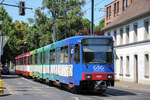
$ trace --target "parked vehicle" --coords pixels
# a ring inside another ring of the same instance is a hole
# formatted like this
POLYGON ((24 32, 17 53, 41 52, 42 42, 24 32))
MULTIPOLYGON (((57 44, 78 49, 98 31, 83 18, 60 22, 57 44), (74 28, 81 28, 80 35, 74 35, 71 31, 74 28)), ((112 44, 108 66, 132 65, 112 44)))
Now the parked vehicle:
POLYGON ((2 68, 2 69, 1 73, 4 74, 9 74, 9 68, 3 65, 2 68))
POLYGON ((104 37, 96 36, 77 36, 62 40, 54 43, 40 48, 24 54, 22 54, 16 57, 16 73, 32 77, 33 78, 41 80, 41 79, 46 81, 47 82, 56 84, 60 86, 65 86, 71 90, 71 91, 84 90, 89 90, 103 92, 107 89, 108 86, 114 86, 114 70, 113 41, 112 37, 108 36, 102 36, 104 37))

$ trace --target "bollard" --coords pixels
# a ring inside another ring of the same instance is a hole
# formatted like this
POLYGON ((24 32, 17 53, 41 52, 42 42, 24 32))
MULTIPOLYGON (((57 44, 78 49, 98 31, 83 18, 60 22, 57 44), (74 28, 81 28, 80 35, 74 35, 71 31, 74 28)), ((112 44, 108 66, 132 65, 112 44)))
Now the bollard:
POLYGON ((3 94, 4 92, 2 85, 3 85, 2 82, 2 80, 0 80, 0 94, 3 94))

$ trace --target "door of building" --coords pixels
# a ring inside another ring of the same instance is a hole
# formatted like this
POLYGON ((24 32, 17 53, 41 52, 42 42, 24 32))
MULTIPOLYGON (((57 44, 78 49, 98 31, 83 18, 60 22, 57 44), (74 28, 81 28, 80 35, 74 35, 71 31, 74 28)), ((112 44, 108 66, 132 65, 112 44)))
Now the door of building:
POLYGON ((135 74, 135 82, 138 83, 138 56, 136 55, 134 55, 134 62, 135 74))

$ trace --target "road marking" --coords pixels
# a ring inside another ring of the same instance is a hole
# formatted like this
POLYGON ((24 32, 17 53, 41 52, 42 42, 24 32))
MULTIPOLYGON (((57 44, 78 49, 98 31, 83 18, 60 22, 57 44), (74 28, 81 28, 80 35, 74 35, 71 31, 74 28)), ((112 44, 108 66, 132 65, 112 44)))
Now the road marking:
MULTIPOLYGON (((49 88, 48 89, 51 87, 45 85, 38 82, 33 81, 22 77, 21 79, 25 80, 33 84, 34 85, 35 84, 36 86, 37 84, 39 89, 45 88, 49 88), (39 86, 39 85, 40 85, 41 86, 39 86)), ((35 88, 36 88, 36 87, 35 86, 35 88)))
POLYGON ((79 98, 77 97, 71 97, 75 99, 75 100, 79 100, 79 98))
POLYGON ((21 79, 25 80, 33 84, 36 84, 36 82, 34 82, 28 79, 22 77, 21 79))

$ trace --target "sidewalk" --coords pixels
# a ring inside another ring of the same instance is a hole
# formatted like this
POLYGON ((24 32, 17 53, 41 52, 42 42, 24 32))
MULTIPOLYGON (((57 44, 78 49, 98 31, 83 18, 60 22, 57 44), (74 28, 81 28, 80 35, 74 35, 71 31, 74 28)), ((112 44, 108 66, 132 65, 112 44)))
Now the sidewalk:
MULTIPOLYGON (((2 86, 0 89, 1 89, 0 96, 0 97, 12 95, 8 92, 8 90, 6 85, 3 81, 2 86), (2 91, 3 89, 3 93, 2 91)), ((1 77, 0 80, 2 81, 1 77)))
POLYGON ((121 82, 115 82, 115 87, 129 89, 136 90, 146 92, 150 92, 150 85, 144 85, 131 82, 119 81, 121 82))

